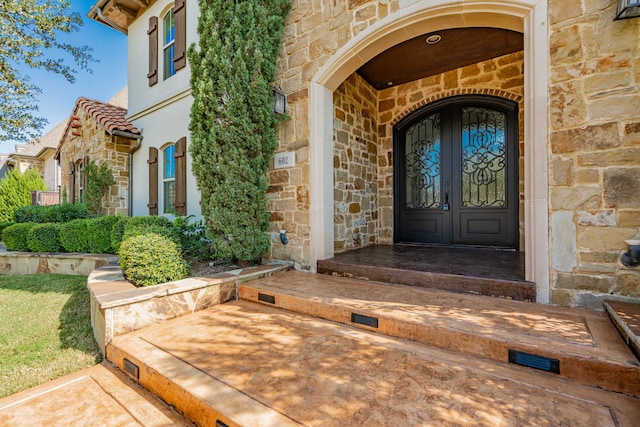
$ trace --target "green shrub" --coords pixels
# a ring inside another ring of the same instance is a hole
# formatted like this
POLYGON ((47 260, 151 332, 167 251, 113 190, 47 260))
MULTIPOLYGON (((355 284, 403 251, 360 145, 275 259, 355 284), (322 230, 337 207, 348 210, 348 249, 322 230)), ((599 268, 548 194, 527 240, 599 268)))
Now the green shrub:
POLYGON ((90 223, 91 219, 76 219, 62 224, 60 231, 60 242, 65 251, 70 252, 90 252, 89 239, 90 223))
POLYGON ((19 208, 23 206, 31 205, 32 201, 31 190, 46 190, 46 186, 37 169, 28 170, 23 174, 17 169, 13 169, 0 180, 0 221, 11 221, 14 216, 14 212, 19 208))
POLYGON ((188 267, 181 255, 177 244, 169 238, 155 233, 127 237, 122 243, 120 249, 120 265, 127 279, 136 285, 143 286, 148 286, 180 279, 188 275, 188 267))
POLYGON ((122 239, 123 241, 130 237, 146 234, 153 233, 159 234, 169 238, 179 245, 180 241, 173 227, 173 223, 168 218, 161 216, 137 216, 131 218, 126 222, 122 239))
POLYGON ((0 238, 1 238, 3 230, 7 227, 14 224, 14 222, 6 221, 0 221, 0 238))
POLYGON ((24 252, 29 251, 28 242, 28 237, 29 231, 37 224, 33 223, 19 223, 8 226, 4 229, 2 235, 2 240, 8 251, 20 251, 24 252))
POLYGON ((206 260, 211 259, 212 255, 212 241, 206 237, 206 228, 201 221, 192 221, 193 215, 189 216, 178 216, 174 219, 173 226, 174 234, 179 240, 183 256, 185 257, 206 260))
POLYGON ((61 227, 62 225, 58 223, 45 223, 43 224, 37 224, 31 228, 28 234, 28 247, 31 252, 58 252, 62 249, 59 236, 61 227))
POLYGON ((14 213, 15 222, 19 223, 24 222, 49 223, 58 223, 67 222, 75 219, 86 218, 90 216, 85 205, 81 203, 76 204, 66 203, 59 205, 42 206, 32 205, 24 206, 18 209, 14 213))
POLYGON ((118 221, 120 217, 112 216, 102 216, 104 217, 93 218, 88 220, 88 248, 90 253, 100 254, 105 253, 114 253, 111 241, 111 236, 113 227, 118 221))
POLYGON ((113 249, 116 254, 118 253, 123 239, 125 227, 127 223, 131 218, 129 217, 116 217, 118 218, 117 222, 113 226, 111 232, 111 245, 113 249))
POLYGON ((89 218, 90 214, 87 209, 87 206, 83 203, 63 203, 55 207, 56 214, 56 218, 60 218, 55 222, 68 222, 75 219, 89 218))
POLYGON ((18 208, 14 213, 14 218, 15 222, 19 223, 30 222, 40 223, 51 222, 57 222, 55 221, 47 221, 45 218, 51 217, 50 212, 52 210, 52 206, 46 206, 28 205, 18 208))

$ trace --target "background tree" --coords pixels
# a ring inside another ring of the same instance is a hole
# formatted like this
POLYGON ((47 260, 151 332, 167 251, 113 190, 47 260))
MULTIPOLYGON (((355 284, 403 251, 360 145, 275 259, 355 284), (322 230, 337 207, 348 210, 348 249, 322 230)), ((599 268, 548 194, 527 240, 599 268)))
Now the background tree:
POLYGON ((103 205, 102 201, 106 195, 107 196, 111 186, 115 184, 113 174, 107 163, 103 163, 98 167, 94 161, 91 161, 85 166, 84 173, 87 179, 87 188, 84 192, 83 197, 88 211, 93 215, 101 215, 103 205))
POLYGON ((220 257, 233 256, 239 259, 249 260, 269 249, 270 241, 265 232, 269 224, 269 215, 266 209, 267 168, 277 145, 276 129, 280 119, 272 110, 272 86, 286 16, 290 8, 290 0, 248 0, 244 1, 200 0, 199 47, 191 46, 188 53, 192 69, 191 83, 194 99, 190 120, 191 140, 190 150, 193 156, 193 168, 202 196, 202 208, 208 235, 220 257))
POLYGON ((28 170, 23 174, 16 169, 12 169, 0 182, 0 221, 14 221, 14 211, 23 206, 31 205, 31 190, 46 190, 47 188, 45 183, 37 169, 28 170))
POLYGON ((71 83, 75 81, 76 69, 64 63, 63 55, 71 56, 77 67, 90 71, 88 64, 94 60, 88 46, 76 46, 58 41, 59 34, 77 31, 83 23, 79 14, 71 12, 69 0, 0 0, 0 32, 2 39, 0 46, 0 140, 11 140, 24 141, 38 136, 47 122, 46 119, 37 116, 36 97, 42 90, 32 83, 24 69, 42 69, 61 75, 71 83))

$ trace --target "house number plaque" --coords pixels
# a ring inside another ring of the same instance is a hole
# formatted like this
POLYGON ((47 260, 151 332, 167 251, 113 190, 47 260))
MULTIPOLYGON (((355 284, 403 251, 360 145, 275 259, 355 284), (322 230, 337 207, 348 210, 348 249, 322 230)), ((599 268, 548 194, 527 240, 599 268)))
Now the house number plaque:
POLYGON ((278 169, 287 168, 295 166, 295 152, 281 152, 283 153, 278 153, 274 155, 274 169, 278 169))

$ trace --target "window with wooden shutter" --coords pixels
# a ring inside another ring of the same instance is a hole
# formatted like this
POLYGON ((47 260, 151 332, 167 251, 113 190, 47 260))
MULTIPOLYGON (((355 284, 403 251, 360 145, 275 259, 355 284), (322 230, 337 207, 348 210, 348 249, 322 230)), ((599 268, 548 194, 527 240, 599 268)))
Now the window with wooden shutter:
POLYGON ((158 149, 154 147, 149 147, 148 170, 149 179, 148 186, 148 203, 149 215, 158 215, 158 149))
POLYGON ((149 71, 147 76, 149 86, 152 86, 156 84, 158 80, 158 17, 153 16, 149 18, 149 28, 147 32, 149 41, 149 71))
POLYGON ((72 160, 69 163, 69 189, 68 200, 66 200, 70 203, 75 203, 75 184, 76 186, 75 177, 75 164, 72 160))
POLYGON ((179 215, 187 215, 186 198, 186 137, 182 137, 176 142, 174 155, 175 161, 175 210, 179 215))
POLYGON ((186 65, 186 0, 175 0, 174 12, 175 28, 175 39, 174 56, 173 61, 175 70, 183 69, 186 65))

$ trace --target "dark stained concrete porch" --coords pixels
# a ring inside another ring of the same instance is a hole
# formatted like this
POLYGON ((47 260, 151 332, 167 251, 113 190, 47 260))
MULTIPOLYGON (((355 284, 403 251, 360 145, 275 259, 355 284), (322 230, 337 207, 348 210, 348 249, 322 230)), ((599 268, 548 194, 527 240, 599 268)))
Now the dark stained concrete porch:
POLYGON ((535 283, 524 280, 524 254, 516 251, 481 248, 397 244, 372 246, 348 252, 337 254, 331 259, 318 261, 318 273, 358 278, 362 279, 445 290, 450 291, 500 297, 523 301, 536 301, 536 290, 535 283))

